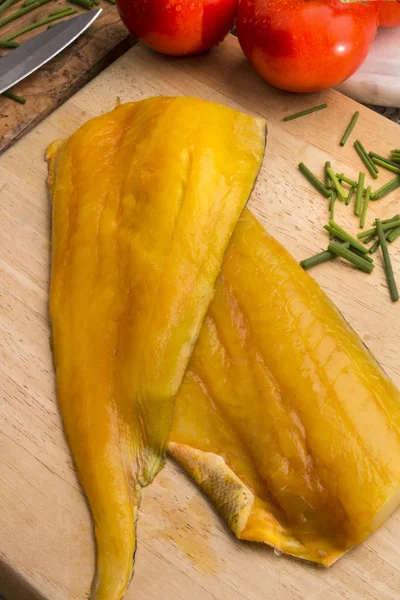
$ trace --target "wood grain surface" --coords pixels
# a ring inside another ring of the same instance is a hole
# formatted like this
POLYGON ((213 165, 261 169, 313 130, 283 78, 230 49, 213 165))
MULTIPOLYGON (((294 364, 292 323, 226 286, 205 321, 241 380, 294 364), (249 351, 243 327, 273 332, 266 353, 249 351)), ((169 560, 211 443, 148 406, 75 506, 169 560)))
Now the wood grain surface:
MULTIPOLYGON (((36 125, 86 83, 117 58, 130 48, 135 43, 120 20, 116 7, 103 0, 99 5, 104 11, 87 31, 59 55, 39 70, 12 88, 13 92, 26 98, 26 104, 22 105, 0 95, 0 153, 9 147, 19 138, 36 125)), ((61 0, 50 0, 52 1, 23 16, 0 29, 0 39, 5 39, 7 35, 47 16, 53 11, 63 7, 74 7, 82 12, 80 8, 61 0)), ((45 25, 19 37, 15 41, 22 43, 44 30, 45 25)), ((18 3, 2 14, 0 18, 11 14, 23 4, 18 3)), ((5 55, 8 51, 2 49, 1 53, 5 55)))
MULTIPOLYGON (((340 149, 339 140, 355 109, 361 110, 356 134, 366 146, 381 154, 398 145, 400 127, 333 91, 301 97, 278 92, 265 84, 246 63, 233 37, 208 56, 176 60, 160 57, 138 45, 113 64, 0 158, 0 333, 0 591, 10 600, 39 597, 48 600, 81 600, 88 597, 94 566, 94 547, 89 513, 72 465, 56 404, 48 312, 50 206, 46 191, 45 147, 56 138, 68 135, 87 119, 113 108, 119 96, 123 102, 159 94, 199 96, 266 117, 270 132, 264 164, 249 205, 267 227, 299 260, 327 246, 327 237, 322 227, 327 220, 328 205, 296 171, 300 159, 320 175, 325 160, 330 159, 335 169, 355 177, 361 165, 351 143, 340 149), (295 121, 282 122, 283 115, 327 101, 328 109, 295 121)), ((353 550, 328 571, 275 554, 270 548, 236 541, 192 483, 171 461, 145 492, 140 510, 138 550, 134 577, 127 595, 128 600, 398 600, 400 595, 400 516, 399 512, 362 546, 353 550)), ((390 303, 379 253, 374 273, 369 276, 337 261, 317 268, 312 273, 392 377, 399 384, 400 304, 390 303)), ((384 218, 400 210, 400 195, 399 190, 371 206, 367 220, 370 225, 377 214, 384 218)), ((355 233, 359 230, 351 210, 338 202, 337 221, 355 233)), ((391 250, 395 271, 400 278, 400 246, 391 250)), ((385 173, 379 182, 391 178, 385 173)))

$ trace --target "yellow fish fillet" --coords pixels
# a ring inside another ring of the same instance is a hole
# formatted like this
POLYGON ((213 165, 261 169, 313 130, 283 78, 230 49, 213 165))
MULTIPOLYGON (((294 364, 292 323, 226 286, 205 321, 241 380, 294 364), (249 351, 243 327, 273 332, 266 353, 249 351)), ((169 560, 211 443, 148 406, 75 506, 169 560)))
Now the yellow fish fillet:
POLYGON ((239 539, 264 542, 283 552, 327 566, 378 528, 400 503, 400 394, 355 333, 314 281, 246 209, 231 239, 212 302, 176 401, 169 451, 209 497, 239 539))
POLYGON ((53 211, 51 296, 50 301, 58 400, 69 445, 93 515, 97 548, 97 571, 92 598, 98 600, 119 600, 126 590, 131 575, 135 548, 135 525, 141 487, 148 485, 162 466, 171 425, 174 402, 213 293, 226 247, 242 210, 252 190, 263 157, 266 132, 265 122, 219 105, 194 99, 158 97, 122 106, 87 123, 67 140, 53 143, 48 150, 53 211))

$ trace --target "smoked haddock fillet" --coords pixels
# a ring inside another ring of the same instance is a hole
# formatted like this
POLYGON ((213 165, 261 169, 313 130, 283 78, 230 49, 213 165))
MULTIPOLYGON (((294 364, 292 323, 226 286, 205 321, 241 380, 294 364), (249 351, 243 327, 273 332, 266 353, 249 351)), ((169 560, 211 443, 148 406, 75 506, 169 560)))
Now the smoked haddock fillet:
POLYGON ((92 512, 97 546, 97 567, 92 599, 117 600, 123 596, 131 576, 135 546, 135 524, 141 488, 149 484, 162 466, 171 425, 174 402, 213 293, 225 250, 240 214, 252 190, 263 157, 266 133, 265 122, 216 104, 194 99, 157 97, 120 106, 113 111, 88 122, 66 141, 55 142, 48 150, 53 213, 52 236, 52 268, 50 305, 58 400, 69 445, 92 512))
POLYGON ((208 496, 239 539, 264 542, 283 552, 328 566, 353 546, 360 543, 383 523, 400 503, 400 394, 355 333, 315 282, 296 262, 277 241, 271 238, 246 208, 229 243, 213 299, 176 401, 169 451, 208 496))

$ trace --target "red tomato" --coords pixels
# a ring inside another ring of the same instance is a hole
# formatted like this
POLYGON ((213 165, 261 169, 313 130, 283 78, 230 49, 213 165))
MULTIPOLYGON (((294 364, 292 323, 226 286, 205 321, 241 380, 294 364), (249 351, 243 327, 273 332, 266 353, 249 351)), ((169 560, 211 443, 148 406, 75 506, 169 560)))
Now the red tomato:
POLYGON ((117 0, 117 4, 120 15, 125 25, 134 36, 148 46, 159 52, 170 55, 188 55, 202 52, 221 42, 233 26, 237 10, 238 0, 117 0))
POLYGON ((272 85, 285 90, 297 92, 311 92, 334 86, 351 76, 364 61, 377 31, 378 21, 378 10, 377 1, 366 4, 362 2, 343 3, 339 0, 240 0, 236 25, 239 40, 244 53, 264 79, 272 85))
POLYGON ((379 25, 383 27, 389 27, 400 26, 400 0, 381 0, 378 2, 379 8, 379 25))

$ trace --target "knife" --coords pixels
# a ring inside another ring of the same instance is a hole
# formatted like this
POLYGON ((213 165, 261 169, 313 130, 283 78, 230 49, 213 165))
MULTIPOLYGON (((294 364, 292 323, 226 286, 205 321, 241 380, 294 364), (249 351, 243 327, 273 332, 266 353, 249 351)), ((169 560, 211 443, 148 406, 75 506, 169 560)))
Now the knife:
POLYGON ((0 59, 0 93, 5 91, 41 67, 58 54, 69 45, 87 29, 97 18, 101 13, 103 9, 98 9, 77 16, 66 21, 62 22, 34 37, 19 47, 0 59))

